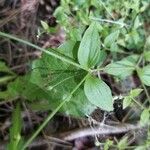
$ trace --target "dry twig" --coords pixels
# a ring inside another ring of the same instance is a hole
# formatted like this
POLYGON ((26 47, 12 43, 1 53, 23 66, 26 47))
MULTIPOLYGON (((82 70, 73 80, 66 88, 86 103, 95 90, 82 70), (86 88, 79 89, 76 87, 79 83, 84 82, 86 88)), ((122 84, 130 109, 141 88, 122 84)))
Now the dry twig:
POLYGON ((114 126, 113 126, 102 124, 92 128, 89 127, 87 128, 77 130, 65 133, 64 135, 63 133, 62 139, 69 141, 79 138, 88 136, 103 135, 117 134, 121 133, 125 133, 125 132, 138 130, 143 128, 139 123, 137 124, 133 124, 135 125, 129 124, 122 124, 114 126))

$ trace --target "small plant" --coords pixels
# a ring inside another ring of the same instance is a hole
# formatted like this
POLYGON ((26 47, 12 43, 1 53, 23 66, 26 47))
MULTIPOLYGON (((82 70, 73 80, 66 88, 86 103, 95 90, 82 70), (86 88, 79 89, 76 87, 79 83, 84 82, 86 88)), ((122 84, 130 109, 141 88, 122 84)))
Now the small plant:
MULTIPOLYGON (((66 32, 67 37, 65 42, 56 49, 44 49, 27 41, 18 38, 9 34, 0 32, 0 36, 14 40, 32 47, 43 52, 41 57, 32 62, 32 70, 24 76, 15 77, 17 76, 12 72, 2 63, 0 63, 1 72, 7 72, 12 75, 0 79, 0 83, 16 78, 13 82, 9 83, 6 91, 0 92, 0 99, 9 100, 16 97, 22 97, 27 100, 28 103, 32 109, 44 109, 51 110, 52 112, 35 133, 25 143, 21 149, 25 149, 39 133, 50 120, 58 111, 71 115, 80 117, 90 115, 97 107, 105 111, 110 112, 114 110, 113 106, 114 102, 113 100, 114 92, 113 95, 110 88, 103 80, 101 73, 104 73, 121 82, 130 76, 136 74, 141 84, 134 89, 130 89, 129 93, 119 93, 124 95, 123 102, 123 109, 130 107, 135 107, 140 110, 139 121, 141 126, 147 126, 149 123, 150 107, 149 109, 150 97, 148 89, 150 85, 150 53, 149 49, 150 45, 150 37, 145 34, 143 14, 146 12, 149 5, 148 1, 144 0, 121 1, 107 0, 105 2, 101 0, 87 1, 83 0, 79 1, 62 0, 60 7, 57 8, 54 14, 58 23, 66 32), (141 102, 137 97, 143 92, 147 97, 141 102)), ((107 149, 114 146, 120 149, 126 149, 126 147, 130 147, 128 144, 128 137, 125 137, 118 142, 115 146, 112 142, 108 141, 104 144, 104 148, 107 149)), ((44 29, 43 31, 48 33, 51 31, 48 25, 42 21, 41 24, 44 29)), ((137 149, 149 147, 148 138, 143 146, 133 146, 137 149)), ((16 111, 19 109, 17 105, 16 111)))

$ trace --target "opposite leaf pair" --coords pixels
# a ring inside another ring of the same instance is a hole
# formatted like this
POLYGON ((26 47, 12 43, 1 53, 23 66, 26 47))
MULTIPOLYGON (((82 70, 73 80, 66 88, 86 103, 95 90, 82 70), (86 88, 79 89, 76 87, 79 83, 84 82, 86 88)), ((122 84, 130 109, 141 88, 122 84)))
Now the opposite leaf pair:
MULTIPOLYGON (((92 23, 89 27, 85 32, 79 47, 78 54, 78 59, 80 64, 84 67, 88 69, 97 65, 100 59, 100 53, 101 55, 100 46, 100 39, 98 30, 97 25, 96 23, 92 23)), ((111 91, 109 87, 106 83, 99 79, 91 75, 89 75, 86 79, 84 87, 84 90, 85 94, 90 102, 100 108, 107 111, 112 111, 113 109, 113 104, 111 91)))

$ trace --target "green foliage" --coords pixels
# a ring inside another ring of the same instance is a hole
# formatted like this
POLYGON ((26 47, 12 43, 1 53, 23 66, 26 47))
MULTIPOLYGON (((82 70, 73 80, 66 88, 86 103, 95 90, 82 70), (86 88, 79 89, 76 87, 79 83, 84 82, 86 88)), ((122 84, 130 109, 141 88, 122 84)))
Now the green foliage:
POLYGON ((20 77, 18 78, 14 81, 9 84, 6 91, 4 91, 0 92, 0 99, 5 99, 7 101, 13 100, 14 98, 14 100, 20 97, 21 97, 28 100, 33 101, 31 100, 41 99, 45 99, 49 98, 49 97, 48 93, 39 87, 34 84, 35 83, 29 82, 30 77, 29 79, 28 75, 24 77, 20 77))
POLYGON ((9 69, 11 68, 7 67, 5 63, 0 61, 0 72, 6 72, 4 73, 15 74, 9 69))
POLYGON ((104 45, 108 48, 110 48, 111 51, 118 51, 117 44, 116 42, 118 38, 120 32, 121 31, 117 30, 113 32, 106 37, 104 41, 104 45))
POLYGON ((133 91, 132 89, 127 97, 126 95, 123 101, 123 109, 124 109, 129 106, 130 106, 133 101, 134 103, 134 98, 135 98, 144 90, 142 89, 133 89, 133 91))
POLYGON ((150 62, 150 51, 145 51, 144 56, 146 61, 150 62))
POLYGON ((146 150, 146 147, 144 146, 139 146, 134 149, 136 150, 146 150))
POLYGON ((128 147, 128 137, 124 137, 119 141, 118 145, 117 145, 119 150, 123 150, 126 149, 127 145, 128 147))
POLYGON ((2 84, 6 83, 11 80, 15 78, 16 77, 15 73, 12 72, 9 67, 7 67, 5 63, 0 61, 0 84, 2 84), (5 75, 1 76, 1 73, 5 75))
MULTIPOLYGON (((129 94, 123 92, 122 95, 126 94, 123 101, 123 109, 129 106, 132 107, 134 103, 139 106, 140 111, 142 110, 139 122, 143 125, 149 124, 149 103, 141 104, 141 102, 149 100, 149 94, 145 86, 150 86, 150 65, 148 64, 150 61, 150 54, 149 50, 150 44, 150 38, 146 30, 147 20, 149 14, 148 10, 149 4, 149 0, 122 0, 118 1, 114 0, 61 0, 60 6, 56 10, 54 13, 58 24, 56 28, 49 27, 47 23, 43 21, 41 21, 42 30, 41 27, 37 36, 40 37, 42 33, 52 33, 61 27, 66 32, 66 41, 56 49, 43 49, 29 42, 22 40, 10 35, 0 32, 1 36, 9 38, 30 46, 43 52, 41 57, 33 61, 31 69, 26 75, 17 77, 4 63, 0 62, 0 73, 7 73, 3 76, 0 76, 0 84, 9 83, 6 90, 0 91, 0 101, 11 101, 20 98, 24 98, 31 108, 42 110, 51 110, 52 112, 43 124, 31 138, 26 142, 25 147, 33 140, 44 126, 58 111, 66 114, 80 117, 91 114, 97 107, 105 111, 113 111, 113 100, 110 88, 101 78, 101 73, 103 73, 107 76, 112 76, 115 82, 116 79, 120 81, 124 80, 128 77, 137 74, 141 81, 141 85, 131 90, 129 94), (141 93, 147 95, 147 99, 141 101, 137 98, 141 93)), ((128 146, 128 138, 126 137, 121 139, 116 147, 120 149, 126 149, 128 146)), ((114 146, 112 142, 107 141, 104 146, 107 150, 110 146, 114 146)), ((138 148, 145 147, 144 145, 136 147, 138 148)))
POLYGON ((108 111, 112 111, 113 109, 113 104, 111 91, 107 84, 101 80, 90 75, 91 76, 88 76, 85 82, 84 89, 86 95, 90 102, 104 110, 108 111))
POLYGON ((9 150, 19 150, 19 149, 21 142, 21 126, 22 128, 21 113, 20 106, 18 103, 17 105, 14 111, 13 110, 12 121, 12 127, 10 129, 10 142, 7 148, 9 150))
POLYGON ((145 66, 142 68, 138 70, 138 73, 141 80, 145 85, 150 86, 150 65, 146 65, 148 66, 145 66))
POLYGON ((108 139, 108 141, 107 139, 104 146, 104 150, 109 150, 112 145, 113 145, 113 141, 112 141, 108 139))
POLYGON ((133 98, 137 97, 143 90, 144 89, 135 89, 130 91, 130 96, 133 98))
POLYGON ((149 109, 144 109, 141 114, 140 119, 140 123, 143 127, 144 125, 149 123, 150 115, 149 109))
POLYGON ((123 109, 124 109, 129 106, 130 106, 133 100, 132 99, 130 96, 126 96, 123 101, 123 109))
POLYGON ((92 23, 89 27, 85 32, 80 44, 78 52, 78 59, 80 64, 86 68, 90 68, 96 65, 98 62, 100 55, 100 40, 98 31, 96 23, 92 23))
POLYGON ((49 26, 46 22, 42 21, 41 20, 41 24, 44 30, 47 31, 49 28, 49 26))
POLYGON ((112 63, 108 64, 105 68, 104 70, 109 74, 116 76, 120 78, 124 78, 132 74, 135 69, 136 63, 139 57, 138 55, 131 55, 133 56, 129 56, 125 58, 124 58, 120 61, 119 61, 112 63))

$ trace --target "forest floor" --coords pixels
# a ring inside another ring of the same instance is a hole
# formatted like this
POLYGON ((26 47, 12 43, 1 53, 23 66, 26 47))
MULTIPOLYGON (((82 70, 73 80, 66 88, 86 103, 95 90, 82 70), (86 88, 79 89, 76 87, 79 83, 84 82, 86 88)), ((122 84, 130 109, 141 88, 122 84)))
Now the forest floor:
MULTIPOLYGON (((136 143, 140 139, 145 138, 145 130, 138 126, 138 124, 131 125, 129 121, 126 126, 122 125, 122 127, 119 122, 126 122, 128 118, 128 109, 123 111, 122 105, 117 103, 118 104, 114 104, 115 110, 113 114, 107 114, 97 108, 91 115, 84 118, 68 117, 67 115, 57 114, 48 124, 40 134, 33 142, 28 149, 35 150, 44 150, 48 149, 53 150, 72 150, 70 149, 79 150, 93 150, 100 149, 95 146, 98 139, 103 143, 106 139, 120 139, 126 135, 130 136, 130 143, 136 143), (109 126, 105 126, 105 125, 101 123, 106 121, 109 126), (114 124, 113 130, 108 124, 114 124), (133 136, 134 130, 139 131, 133 136), (102 133, 107 130, 109 133, 102 133), (96 128, 98 123, 100 128, 96 128), (133 132, 127 132, 131 130, 133 132)), ((0 2, 0 31, 12 34, 20 38, 20 39, 24 39, 40 46, 44 48, 53 48, 57 47, 65 41, 65 33, 61 28, 57 29, 56 33, 48 35, 49 34, 44 34, 38 38, 37 36, 38 30, 41 26, 41 20, 48 22, 49 26, 53 27, 57 25, 55 18, 52 14, 59 5, 59 1, 52 0, 48 8, 44 5, 40 4, 35 0, 31 1, 25 0, 19 1, 15 0, 14 2, 10 2, 6 3, 0 2)), ((19 44, 15 41, 7 39, 0 39, 0 60, 6 63, 11 69, 14 72, 19 76, 21 76, 25 74, 31 70, 30 62, 35 59, 41 57, 41 52, 26 45, 19 44)), ((23 120, 23 128, 22 133, 25 137, 29 137, 34 129, 35 129, 41 124, 48 114, 49 111, 45 110, 41 111, 33 111, 26 103, 24 99, 20 99, 22 108, 21 116, 23 120)), ((13 99, 12 101, 0 101, 0 150, 4 150, 4 148, 9 139, 9 129, 11 125, 11 115, 16 103, 13 99)), ((136 86, 133 81, 133 78, 129 78, 124 81, 123 85, 121 85, 123 89, 128 91, 136 86), (129 85, 132 81, 134 83, 129 85)), ((114 82, 112 78, 104 75, 104 79, 110 84, 116 93, 120 93, 118 91, 117 84, 114 85, 114 82)), ((0 85, 0 91, 6 90, 7 85, 0 85)), ((6 75, 0 72, 0 77, 6 75)))

